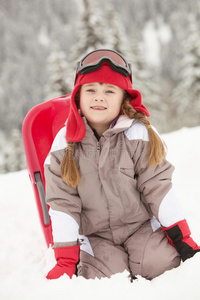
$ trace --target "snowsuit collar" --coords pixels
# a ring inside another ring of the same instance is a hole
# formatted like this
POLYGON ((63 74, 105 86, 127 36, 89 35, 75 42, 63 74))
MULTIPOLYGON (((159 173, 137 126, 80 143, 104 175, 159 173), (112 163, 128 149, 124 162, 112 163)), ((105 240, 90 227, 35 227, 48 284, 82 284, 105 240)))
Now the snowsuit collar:
MULTIPOLYGON (((112 128, 112 126, 105 131, 102 136, 106 137, 105 138, 109 137, 118 133, 126 130, 132 126, 138 120, 134 119, 130 119, 128 116, 124 115, 120 115, 117 119, 116 122, 112 128)), ((82 117, 84 124, 85 124, 86 132, 93 135, 98 139, 97 135, 98 134, 93 131, 95 130, 91 128, 88 123, 85 117, 82 117)))

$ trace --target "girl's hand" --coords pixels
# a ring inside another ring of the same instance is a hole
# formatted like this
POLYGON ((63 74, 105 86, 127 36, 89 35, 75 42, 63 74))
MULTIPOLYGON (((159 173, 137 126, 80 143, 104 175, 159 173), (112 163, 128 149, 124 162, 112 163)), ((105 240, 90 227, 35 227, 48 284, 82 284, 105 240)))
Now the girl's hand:
POLYGON ((46 277, 48 279, 56 279, 65 274, 67 274, 71 279, 74 274, 75 274, 76 266, 79 260, 79 254, 80 247, 79 245, 75 246, 69 247, 54 248, 55 256, 57 263, 54 268, 50 271, 49 272, 46 277))

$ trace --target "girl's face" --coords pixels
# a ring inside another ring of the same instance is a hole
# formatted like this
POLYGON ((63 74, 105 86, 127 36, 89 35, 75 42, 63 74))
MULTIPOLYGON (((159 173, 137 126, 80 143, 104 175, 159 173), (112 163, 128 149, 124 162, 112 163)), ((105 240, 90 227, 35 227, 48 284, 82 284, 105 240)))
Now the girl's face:
POLYGON ((103 83, 94 82, 96 83, 91 83, 82 85, 80 91, 80 109, 82 113, 86 118, 90 126, 97 131, 97 133, 101 136, 103 132, 109 128, 111 122, 119 115, 124 96, 124 90, 114 85, 103 83))

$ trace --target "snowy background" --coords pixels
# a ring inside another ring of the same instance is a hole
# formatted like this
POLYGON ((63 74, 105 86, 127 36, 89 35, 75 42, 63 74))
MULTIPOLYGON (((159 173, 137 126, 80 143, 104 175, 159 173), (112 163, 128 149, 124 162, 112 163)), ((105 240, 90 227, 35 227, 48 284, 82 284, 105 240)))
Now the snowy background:
MULTIPOLYGON (((93 280, 87 280, 75 277, 71 280, 65 275, 59 279, 51 281, 46 280, 45 275, 55 264, 53 249, 47 249, 43 238, 31 185, 29 181, 27 170, 5 174, 0 175, 0 193, 1 197, 0 206, 0 299, 3 300, 46 300, 57 299, 61 300, 66 299, 108 300, 113 299, 119 300, 123 299, 152 300, 175 300, 179 299, 184 300, 200 300, 200 286, 199 282, 200 274, 200 254, 196 254, 193 258, 182 263, 180 267, 169 271, 151 281, 148 281, 140 277, 131 284, 127 272, 115 275, 109 279, 93 280)), ((174 185, 192 232, 192 238, 200 245, 200 191, 199 187, 200 171, 200 161, 199 157, 200 139, 200 127, 189 128, 185 128, 162 136, 168 147, 168 158, 176 167, 173 179, 174 185)))
POLYGON ((200 2, 196 0, 183 0, 179 1, 163 0, 52 0, 0 0, 0 161, 0 173, 11 172, 26 168, 21 133, 22 123, 27 112, 37 104, 54 97, 70 93, 73 87, 74 75, 77 61, 86 53, 97 48, 111 48, 122 53, 132 65, 133 75, 133 86, 142 93, 143 101, 150 112, 153 125, 163 134, 184 127, 200 126, 200 2))

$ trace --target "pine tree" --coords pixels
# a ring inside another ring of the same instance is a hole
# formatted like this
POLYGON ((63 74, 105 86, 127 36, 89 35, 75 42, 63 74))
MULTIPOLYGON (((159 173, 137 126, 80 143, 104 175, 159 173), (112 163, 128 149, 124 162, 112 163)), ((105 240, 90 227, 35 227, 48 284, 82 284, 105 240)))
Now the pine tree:
POLYGON ((24 148, 21 133, 18 129, 13 129, 10 136, 9 135, 9 139, 4 138, 4 145, 2 149, 1 148, 0 165, 0 173, 15 172, 26 168, 26 163, 25 159, 24 148))
POLYGON ((150 113, 151 117, 151 121, 154 126, 161 132, 165 132, 168 125, 168 120, 166 119, 167 103, 162 99, 160 85, 161 87, 160 79, 158 78, 156 73, 152 71, 146 61, 143 50, 139 46, 137 40, 132 40, 130 45, 131 51, 131 59, 130 61, 132 65, 133 81, 133 87, 141 92, 144 105, 146 106, 150 113), (162 119, 162 122, 159 121, 162 119))
POLYGON ((110 4, 112 3, 107 2, 106 9, 106 16, 108 20, 108 34, 109 38, 110 48, 124 55, 128 56, 128 54, 130 47, 130 43, 129 41, 122 22, 121 21, 119 13, 115 10, 114 10, 112 5, 110 4))
POLYGON ((196 102, 197 101, 195 100, 200 98, 200 31, 197 25, 196 19, 192 14, 190 17, 190 23, 189 34, 187 39, 185 43, 185 47, 186 53, 184 58, 182 62, 183 67, 182 69, 181 76, 182 82, 185 86, 185 87, 188 91, 193 96, 192 103, 196 102))
POLYGON ((183 58, 180 63, 180 72, 179 83, 175 90, 173 95, 175 104, 178 109, 177 111, 177 115, 182 122, 179 126, 195 126, 200 124, 199 118, 200 112, 200 31, 198 25, 197 20, 194 15, 189 15, 189 22, 188 31, 186 31, 186 36, 182 43, 182 47, 184 52, 183 58))
POLYGON ((105 19, 101 15, 101 11, 94 0, 82 0, 83 5, 83 9, 78 19, 80 20, 79 22, 77 31, 78 41, 75 46, 71 50, 71 54, 69 57, 70 63, 75 63, 82 57, 86 54, 95 49, 103 48, 107 48, 109 43, 107 36, 107 32, 105 29, 105 19))
POLYGON ((52 45, 52 50, 47 60, 48 67, 49 81, 46 87, 46 95, 47 95, 46 99, 51 99, 63 95, 67 94, 71 92, 73 86, 71 82, 71 85, 70 83, 67 72, 68 68, 68 64, 67 59, 65 54, 60 48, 59 44, 57 42, 52 45))

